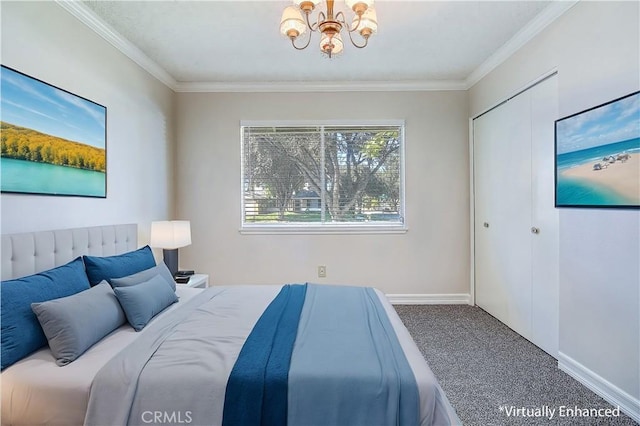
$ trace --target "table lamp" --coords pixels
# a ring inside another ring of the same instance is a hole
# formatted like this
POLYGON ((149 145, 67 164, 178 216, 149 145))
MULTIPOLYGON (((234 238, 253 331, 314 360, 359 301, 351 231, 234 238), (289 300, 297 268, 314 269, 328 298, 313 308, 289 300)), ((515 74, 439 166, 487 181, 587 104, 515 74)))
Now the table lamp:
POLYGON ((174 221, 152 221, 151 226, 150 247, 163 248, 163 259, 174 278, 178 270, 178 248, 187 246, 191 244, 191 240, 190 221, 182 221, 176 220, 174 221))

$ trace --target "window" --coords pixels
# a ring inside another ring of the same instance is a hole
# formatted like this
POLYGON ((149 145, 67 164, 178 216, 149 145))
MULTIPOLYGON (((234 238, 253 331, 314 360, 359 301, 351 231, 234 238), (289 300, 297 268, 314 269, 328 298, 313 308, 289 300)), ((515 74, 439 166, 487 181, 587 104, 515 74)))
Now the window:
POLYGON ((241 125, 242 151, 243 231, 317 231, 322 232, 359 230, 389 232, 404 230, 403 161, 403 124, 365 125, 270 125, 266 123, 247 125, 241 125))

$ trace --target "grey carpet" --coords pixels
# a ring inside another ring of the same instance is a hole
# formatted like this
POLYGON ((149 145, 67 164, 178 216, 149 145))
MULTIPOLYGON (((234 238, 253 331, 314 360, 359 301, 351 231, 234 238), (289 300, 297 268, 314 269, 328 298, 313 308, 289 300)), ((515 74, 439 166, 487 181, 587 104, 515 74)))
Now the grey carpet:
POLYGON ((621 413, 619 417, 558 417, 559 407, 597 408, 615 408, 557 367, 557 361, 540 349, 479 308, 465 305, 395 305, 396 310, 413 337, 463 423, 467 426, 518 425, 638 425, 633 420, 621 413), (552 419, 545 417, 508 416, 500 410, 500 406, 532 409, 548 407, 557 411, 552 419))

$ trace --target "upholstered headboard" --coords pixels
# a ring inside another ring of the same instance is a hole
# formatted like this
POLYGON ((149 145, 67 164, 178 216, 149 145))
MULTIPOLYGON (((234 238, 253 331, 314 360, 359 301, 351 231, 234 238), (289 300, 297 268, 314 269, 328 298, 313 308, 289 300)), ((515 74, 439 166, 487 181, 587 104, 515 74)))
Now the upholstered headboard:
POLYGON ((124 224, 37 232, 1 235, 1 278, 4 280, 26 276, 62 265, 82 255, 109 256, 137 249, 137 224, 124 224))

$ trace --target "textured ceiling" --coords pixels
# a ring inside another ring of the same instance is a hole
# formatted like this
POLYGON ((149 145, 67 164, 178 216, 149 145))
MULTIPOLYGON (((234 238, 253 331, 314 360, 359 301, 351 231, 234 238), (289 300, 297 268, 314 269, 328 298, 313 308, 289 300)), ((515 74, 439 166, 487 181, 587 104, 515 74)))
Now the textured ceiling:
MULTIPOLYGON (((99 1, 83 2, 109 26, 146 54, 178 82, 231 82, 240 83, 283 82, 380 81, 415 81, 464 80, 486 60, 512 38, 550 3, 545 1, 379 1, 375 2, 380 30, 365 49, 356 49, 346 41, 343 54, 331 59, 324 57, 318 50, 319 38, 315 33, 310 45, 305 51, 296 51, 278 30, 282 10, 292 2, 286 1, 99 1)), ((344 2, 337 1, 336 8, 345 9, 344 2)))

